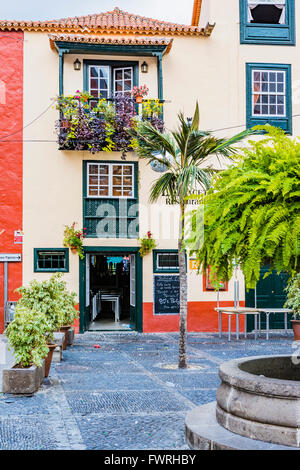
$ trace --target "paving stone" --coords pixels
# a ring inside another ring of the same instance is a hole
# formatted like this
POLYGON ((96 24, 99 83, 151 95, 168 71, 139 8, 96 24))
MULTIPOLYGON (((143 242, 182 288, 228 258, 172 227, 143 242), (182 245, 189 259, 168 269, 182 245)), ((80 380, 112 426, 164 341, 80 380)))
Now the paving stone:
POLYGON ((189 409, 184 400, 179 400, 172 392, 151 390, 151 393, 142 391, 114 392, 66 392, 66 396, 71 410, 74 413, 140 413, 164 412, 176 411, 180 412, 189 409))
POLYGON ((85 443, 88 449, 102 450, 109 449, 127 449, 131 450, 142 449, 152 449, 150 450, 160 449, 169 450, 188 449, 185 439, 184 425, 185 413, 177 414, 138 416, 133 416, 125 418, 121 416, 104 417, 96 415, 86 416, 81 418, 77 417, 77 423, 84 437, 85 443))
POLYGON ((217 334, 188 334, 188 361, 201 368, 178 371, 176 367, 178 356, 178 334, 141 334, 136 332, 88 333, 76 335, 74 346, 64 351, 62 362, 52 364, 49 378, 45 379, 41 388, 33 397, 19 397, 0 394, 0 449, 72 449, 117 449, 121 450, 138 449, 188 449, 185 438, 185 419, 187 412, 197 406, 215 401, 216 390, 219 384, 218 369, 220 363, 236 357, 275 354, 287 354, 292 352, 292 338, 279 334, 267 341, 263 338, 255 341, 251 338, 228 342, 225 335, 221 340, 217 334), (161 367, 174 364, 174 369, 161 367), (96 343, 101 349, 93 348, 96 343))
POLYGON ((0 417, 0 450, 51 450, 56 449, 57 444, 53 430, 48 426, 47 417, 43 416, 27 417, 29 416, 19 416, 15 417, 0 417))

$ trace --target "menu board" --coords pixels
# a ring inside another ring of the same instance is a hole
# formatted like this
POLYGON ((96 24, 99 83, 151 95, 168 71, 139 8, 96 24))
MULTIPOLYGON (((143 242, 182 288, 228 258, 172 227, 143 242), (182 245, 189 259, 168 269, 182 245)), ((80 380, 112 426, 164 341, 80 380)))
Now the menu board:
POLYGON ((174 315, 179 314, 180 308, 180 292, 179 275, 154 275, 154 315, 174 315))

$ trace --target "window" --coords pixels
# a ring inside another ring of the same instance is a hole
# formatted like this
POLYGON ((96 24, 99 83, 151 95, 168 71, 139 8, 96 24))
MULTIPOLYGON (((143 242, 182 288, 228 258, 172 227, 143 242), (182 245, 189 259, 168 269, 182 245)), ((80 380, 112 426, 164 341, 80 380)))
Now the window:
POLYGON ((69 268, 68 249, 64 248, 62 249, 34 249, 34 272, 68 272, 69 268))
POLYGON ((153 273, 179 273, 179 267, 178 250, 153 250, 153 273))
MULTIPOLYGON (((97 99, 101 98, 112 99, 118 94, 130 95, 134 86, 138 84, 138 62, 105 61, 98 61, 84 60, 84 89, 97 99)), ((95 102, 91 101, 92 106, 97 103, 96 99, 95 102)))
POLYGON ((263 24, 285 24, 285 16, 286 0, 248 0, 247 4, 248 10, 248 23, 263 24))
POLYGON ((240 0, 240 7, 241 43, 272 44, 295 45, 295 0, 240 0))
POLYGON ((139 212, 138 189, 138 162, 131 162, 109 161, 83 161, 83 226, 87 228, 87 237, 92 238, 128 238, 137 239, 139 236, 139 212))
POLYGON ((130 198, 134 197, 134 169, 132 164, 116 164, 94 163, 89 163, 87 175, 88 179, 88 197, 97 197, 130 198))
POLYGON ((291 68, 289 65, 269 64, 247 64, 247 127, 252 127, 256 125, 268 123, 282 128, 287 132, 292 133, 291 102, 291 68))

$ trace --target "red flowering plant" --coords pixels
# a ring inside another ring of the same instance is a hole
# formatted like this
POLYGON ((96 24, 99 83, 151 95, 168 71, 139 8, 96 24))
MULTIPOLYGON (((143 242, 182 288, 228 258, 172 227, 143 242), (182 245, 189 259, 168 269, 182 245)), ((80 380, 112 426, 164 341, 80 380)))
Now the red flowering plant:
POLYGON ((142 258, 143 257, 148 254, 157 246, 156 243, 155 239, 152 238, 152 234, 151 231, 148 231, 146 236, 138 239, 141 244, 141 247, 139 251, 140 254, 142 258))
POLYGON ((146 85, 143 85, 139 87, 135 86, 133 87, 132 92, 133 97, 135 98, 137 102, 141 102, 143 98, 144 97, 148 95, 149 90, 146 85))
POLYGON ((64 235, 63 246, 71 248, 72 253, 73 252, 77 252, 78 256, 82 259, 84 258, 83 249, 83 240, 86 236, 86 228, 84 228, 80 230, 76 230, 75 227, 76 223, 75 222, 70 226, 65 225, 64 235))

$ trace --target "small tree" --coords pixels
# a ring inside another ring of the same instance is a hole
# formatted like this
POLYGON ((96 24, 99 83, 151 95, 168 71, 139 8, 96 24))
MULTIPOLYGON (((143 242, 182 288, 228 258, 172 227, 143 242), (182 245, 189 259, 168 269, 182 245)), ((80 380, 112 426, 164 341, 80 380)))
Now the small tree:
POLYGON ((153 162, 165 165, 166 172, 153 183, 150 194, 150 202, 155 202, 162 196, 167 196, 172 204, 178 204, 180 209, 178 246, 179 258, 180 300, 180 320, 179 359, 179 368, 187 368, 186 351, 187 311, 187 285, 186 254, 184 244, 185 220, 185 211, 186 199, 191 196, 197 187, 207 190, 210 185, 211 176, 214 172, 207 164, 212 154, 228 157, 235 153, 234 144, 242 140, 249 132, 245 131, 228 140, 215 138, 210 132, 199 131, 199 109, 197 103, 193 119, 187 120, 181 112, 178 116, 179 122, 178 129, 169 133, 162 133, 149 123, 145 122, 138 123, 136 128, 129 132, 134 140, 132 144, 137 150, 139 157, 147 159, 149 163, 153 162))
MULTIPOLYGON (((204 242, 195 253, 203 272, 211 266, 211 281, 229 280, 232 276, 234 267, 237 263, 242 268, 247 288, 254 288, 259 279, 261 265, 270 264, 270 270, 284 271, 293 275, 300 270, 300 248, 300 143, 285 135, 284 130, 266 125, 253 128, 266 133, 265 139, 250 142, 251 149, 244 149, 244 154, 237 159, 236 164, 217 176, 210 190, 202 199, 205 206, 204 223, 204 242)), ((203 232, 197 228, 190 241, 192 247, 203 240, 203 232)))

